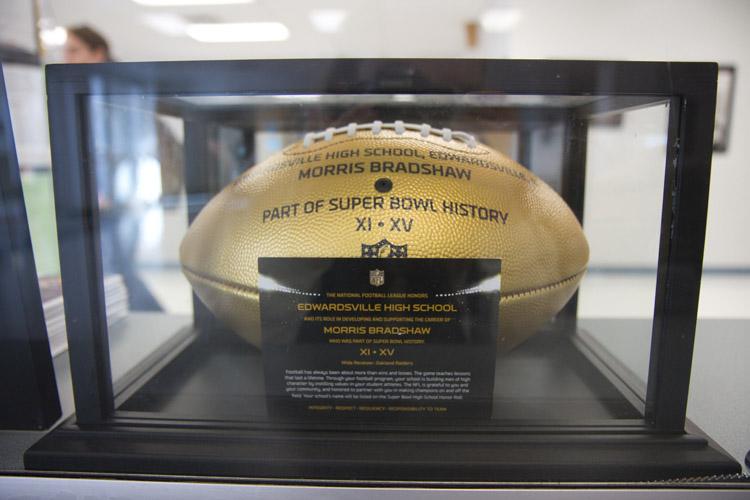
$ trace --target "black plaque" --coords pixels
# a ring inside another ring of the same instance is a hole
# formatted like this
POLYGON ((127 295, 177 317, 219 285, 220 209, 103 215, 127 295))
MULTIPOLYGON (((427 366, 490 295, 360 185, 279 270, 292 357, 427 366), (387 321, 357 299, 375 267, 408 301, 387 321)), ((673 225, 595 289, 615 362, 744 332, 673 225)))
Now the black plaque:
POLYGON ((345 417, 404 418, 430 416, 448 418, 490 418, 494 379, 496 342, 499 325, 500 259, 383 259, 361 258, 260 258, 259 262, 261 322, 265 376, 269 413, 278 417, 345 417))

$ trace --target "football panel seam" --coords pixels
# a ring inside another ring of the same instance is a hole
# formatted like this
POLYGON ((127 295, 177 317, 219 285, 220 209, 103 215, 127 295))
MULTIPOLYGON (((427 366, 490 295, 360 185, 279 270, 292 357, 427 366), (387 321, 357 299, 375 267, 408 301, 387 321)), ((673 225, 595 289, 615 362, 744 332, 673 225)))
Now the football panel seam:
MULTIPOLYGON (((259 293, 257 288, 215 278, 195 271, 183 265, 182 268, 184 273, 189 277, 197 281, 202 282, 214 288, 225 289, 237 292, 248 297, 258 297, 259 293)), ((545 293, 554 289, 564 287, 576 280, 586 271, 583 268, 582 270, 558 281, 544 286, 514 292, 504 295, 501 291, 500 304, 508 303, 545 293)))

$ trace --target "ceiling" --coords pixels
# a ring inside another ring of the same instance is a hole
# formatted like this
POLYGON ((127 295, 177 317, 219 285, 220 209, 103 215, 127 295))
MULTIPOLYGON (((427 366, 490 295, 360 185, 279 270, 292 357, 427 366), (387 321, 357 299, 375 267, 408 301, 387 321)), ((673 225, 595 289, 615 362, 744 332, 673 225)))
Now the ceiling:
MULTIPOLYGON (((328 0, 324 2, 284 0, 255 0, 250 3, 230 5, 168 7, 151 7, 142 5, 133 0, 43 0, 41 4, 42 16, 59 25, 88 24, 101 32, 110 40, 115 58, 120 60, 229 59, 315 57, 463 57, 482 54, 478 44, 474 49, 467 47, 466 22, 476 22, 481 13, 499 4, 488 0, 466 0, 459 2, 440 2, 425 0, 328 0), (183 33, 168 35, 153 27, 154 22, 168 27, 181 22, 282 22, 289 29, 289 39, 280 42, 226 43, 206 43, 195 41, 183 33), (337 11, 345 16, 338 31, 331 33, 321 32, 312 24, 311 15, 320 10, 337 11)), ((497 54, 502 56, 498 35, 485 33, 484 41, 491 37, 497 54)))

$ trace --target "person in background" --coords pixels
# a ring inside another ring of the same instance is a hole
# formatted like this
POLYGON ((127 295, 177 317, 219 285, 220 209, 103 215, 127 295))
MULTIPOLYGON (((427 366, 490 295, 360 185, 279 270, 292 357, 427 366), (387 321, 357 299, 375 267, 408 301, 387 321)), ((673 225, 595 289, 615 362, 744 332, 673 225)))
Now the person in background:
POLYGON ((64 49, 64 59, 65 63, 99 63, 112 61, 108 42, 102 35, 93 29, 84 25, 67 27, 67 37, 64 49))

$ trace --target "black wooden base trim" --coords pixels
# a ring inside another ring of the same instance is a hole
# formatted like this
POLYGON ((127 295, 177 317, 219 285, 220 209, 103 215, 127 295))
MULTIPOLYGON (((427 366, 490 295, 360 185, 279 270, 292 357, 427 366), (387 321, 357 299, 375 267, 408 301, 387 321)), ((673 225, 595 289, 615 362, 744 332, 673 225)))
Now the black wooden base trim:
POLYGON ((610 482, 653 481, 738 473, 741 469, 738 463, 709 447, 703 438, 687 435, 585 435, 567 434, 537 435, 445 434, 440 435, 372 432, 358 433, 288 431, 281 432, 213 433, 172 430, 168 432, 138 429, 111 429, 87 430, 59 428, 46 436, 25 453, 26 469, 51 471, 235 477, 269 481, 318 481, 329 484, 354 481, 491 483, 526 482, 610 482))

